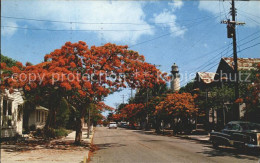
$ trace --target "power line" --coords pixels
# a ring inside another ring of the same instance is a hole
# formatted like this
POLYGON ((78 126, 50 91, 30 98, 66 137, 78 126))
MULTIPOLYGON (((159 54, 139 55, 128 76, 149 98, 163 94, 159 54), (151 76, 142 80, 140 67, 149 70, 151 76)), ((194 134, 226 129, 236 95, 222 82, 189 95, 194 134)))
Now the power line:
POLYGON ((244 11, 240 9, 239 11, 243 11, 242 12, 255 17, 260 18, 260 17, 251 13, 247 12, 244 11))
MULTIPOLYGON (((183 28, 177 31, 170 32, 156 37, 145 41, 134 44, 128 47, 132 47, 146 43, 151 41, 156 40, 163 37, 168 36, 181 30, 182 30, 187 28, 183 28)), ((199 23, 203 21, 198 21, 200 22, 195 22, 195 23, 199 23)), ((194 23, 189 23, 191 24, 187 24, 189 25, 194 24, 194 23)), ((217 17, 219 16, 214 16, 217 17)), ((197 25, 199 24, 195 24, 197 25)))
POLYGON ((254 47, 258 45, 260 45, 260 43, 257 43, 251 46, 249 46, 237 52, 241 52, 250 48, 254 47))
MULTIPOLYGON (((42 19, 28 18, 17 17, 7 16, 1 16, 1 18, 10 19, 25 20, 30 21, 34 21, 47 22, 58 23, 79 24, 92 24, 109 25, 148 25, 148 23, 136 23, 122 22, 118 23, 120 22, 86 22, 70 21, 53 20, 42 19)), ((206 17, 201 17, 193 19, 182 19, 182 21, 194 21, 206 18, 212 18, 212 16, 204 16, 206 17)), ((161 23, 149 22, 149 24, 174 24, 177 22, 173 21, 175 22, 165 22, 161 23)))
MULTIPOLYGON (((227 52, 222 56, 226 56, 227 53, 230 52, 229 48, 232 43, 231 43, 227 45, 229 46, 222 51, 206 62, 209 62, 211 63, 208 63, 206 66, 203 64, 200 66, 196 68, 195 69, 196 72, 198 69, 202 69, 207 67, 213 63, 214 62, 210 62, 210 61, 215 60, 219 55, 220 54, 227 50, 227 52)), ((253 33, 247 36, 240 40, 240 42, 245 40, 251 37, 252 36, 253 36, 258 33, 260 33, 260 31, 256 31, 258 32, 253 32, 253 33)), ((260 37, 260 36, 255 38, 254 38, 240 45, 241 46, 246 45, 248 43, 253 41, 254 40, 255 40, 260 37)), ((219 50, 221 49, 222 49, 227 46, 224 46, 219 49, 219 50)), ((204 55, 212 53, 210 52, 208 53, 207 53, 204 55)), ((218 51, 218 50, 214 50, 216 51, 214 52, 218 51)))
MULTIPOLYGON (((31 30, 38 30, 55 31, 80 31, 78 32, 83 31, 103 31, 101 32, 106 31, 110 32, 117 31, 127 32, 130 31, 141 31, 148 30, 156 28, 156 27, 149 28, 145 29, 125 29, 127 30, 121 29, 123 30, 119 29, 73 29, 75 30, 69 29, 49 29, 33 28, 24 27, 12 26, 2 26, 0 27, 7 28, 14 28, 18 29, 31 30)), ((201 21, 197 21, 199 22, 195 22, 187 24, 185 25, 189 25, 201 22, 201 21)), ((170 25, 167 27, 163 27, 166 28, 171 28, 175 25, 172 26, 170 25)), ((181 30, 185 29, 184 27, 183 29, 179 29, 181 30)), ((70 24, 73 22, 69 22, 70 24)), ((206 18, 209 19, 211 18, 206 18)), ((201 20, 203 21, 205 20, 201 20)), ((177 32, 176 30, 175 32, 177 32)))
POLYGON ((259 22, 255 20, 250 17, 243 14, 239 13, 239 15, 243 16, 249 19, 255 23, 259 25, 260 25, 260 22, 259 22))
POLYGON ((7 28, 15 28, 19 29, 32 30, 38 30, 53 31, 139 31, 148 30, 150 29, 135 30, 119 30, 121 29, 114 30, 98 29, 90 29, 92 30, 88 29, 73 29, 75 30, 69 29, 48 29, 32 28, 23 27, 13 26, 0 26, 4 28, 6 27, 7 28))
POLYGON ((240 46, 242 46, 251 42, 259 38, 260 38, 260 36, 254 38, 253 39, 248 41, 244 43, 239 45, 240 46))
MULTIPOLYGON (((186 49, 184 46, 186 45, 183 45, 181 49, 183 49, 179 51, 179 54, 184 54, 181 52, 185 52, 183 53, 185 54, 191 50, 193 48, 199 43, 207 36, 208 36, 210 32, 211 32, 213 28, 211 28, 211 25, 209 28, 208 23, 206 26, 208 30, 197 40, 195 40, 191 46, 186 46, 186 49)), ((213 24, 213 26, 217 25, 215 24, 217 23, 213 24)))

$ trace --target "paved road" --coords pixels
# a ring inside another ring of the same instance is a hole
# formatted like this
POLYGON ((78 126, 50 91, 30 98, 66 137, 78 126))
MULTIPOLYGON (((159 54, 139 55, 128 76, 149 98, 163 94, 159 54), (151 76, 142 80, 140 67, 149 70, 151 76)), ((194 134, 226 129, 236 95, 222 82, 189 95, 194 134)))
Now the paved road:
POLYGON ((191 140, 185 140, 180 138, 164 136, 150 135, 144 134, 144 132, 136 130, 116 129, 108 129, 104 127, 97 127, 95 133, 93 143, 99 148, 94 154, 91 159, 91 163, 104 162, 113 163, 120 162, 118 163, 153 162, 220 162, 222 163, 227 162, 229 163, 234 162, 238 163, 253 162, 257 163, 260 158, 256 156, 248 154, 248 155, 241 154, 238 150, 230 148, 224 148, 220 150, 211 149, 211 145, 206 144, 202 144, 191 140))

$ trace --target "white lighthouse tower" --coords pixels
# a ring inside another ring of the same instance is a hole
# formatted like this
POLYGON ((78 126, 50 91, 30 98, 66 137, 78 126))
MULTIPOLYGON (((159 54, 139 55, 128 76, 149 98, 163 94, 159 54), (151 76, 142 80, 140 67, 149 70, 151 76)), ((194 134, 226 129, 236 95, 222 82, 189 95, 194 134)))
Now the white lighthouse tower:
POLYGON ((180 76, 178 68, 179 67, 175 64, 177 63, 174 63, 171 68, 172 68, 171 73, 172 73, 171 86, 171 90, 175 91, 179 91, 180 89, 180 76))

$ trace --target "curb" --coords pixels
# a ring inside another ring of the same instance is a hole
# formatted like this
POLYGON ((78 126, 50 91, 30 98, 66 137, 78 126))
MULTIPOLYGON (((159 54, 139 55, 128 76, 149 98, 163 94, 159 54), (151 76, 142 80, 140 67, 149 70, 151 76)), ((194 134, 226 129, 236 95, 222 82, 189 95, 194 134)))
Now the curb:
POLYGON ((201 143, 209 144, 212 143, 208 140, 202 140, 194 138, 192 138, 188 136, 174 136, 182 139, 191 140, 197 141, 201 143))
POLYGON ((88 150, 85 156, 84 155, 83 163, 87 163, 89 158, 90 147, 92 144, 95 130, 95 128, 93 128, 92 134, 90 136, 90 145, 88 150))

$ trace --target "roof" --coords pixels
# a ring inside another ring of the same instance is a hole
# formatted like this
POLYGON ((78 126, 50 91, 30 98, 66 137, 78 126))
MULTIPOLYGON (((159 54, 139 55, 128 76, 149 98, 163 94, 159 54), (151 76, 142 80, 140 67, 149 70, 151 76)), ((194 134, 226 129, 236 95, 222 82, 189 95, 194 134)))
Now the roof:
POLYGON ((48 111, 48 109, 42 106, 36 106, 36 110, 43 110, 48 111))
POLYGON ((204 83, 209 84, 213 82, 214 80, 215 74, 217 73, 209 72, 199 72, 197 73, 200 78, 204 83))
MULTIPOLYGON (((254 69, 256 64, 260 63, 260 58, 238 58, 238 70, 249 70, 254 69)), ((233 64, 233 58, 221 58, 233 69, 234 69, 233 64)))
POLYGON ((0 93, 0 95, 7 99, 12 100, 18 103, 19 104, 23 104, 24 102, 23 96, 22 95, 22 91, 18 90, 19 89, 14 89, 14 92, 10 94, 9 90, 6 89, 0 93))

